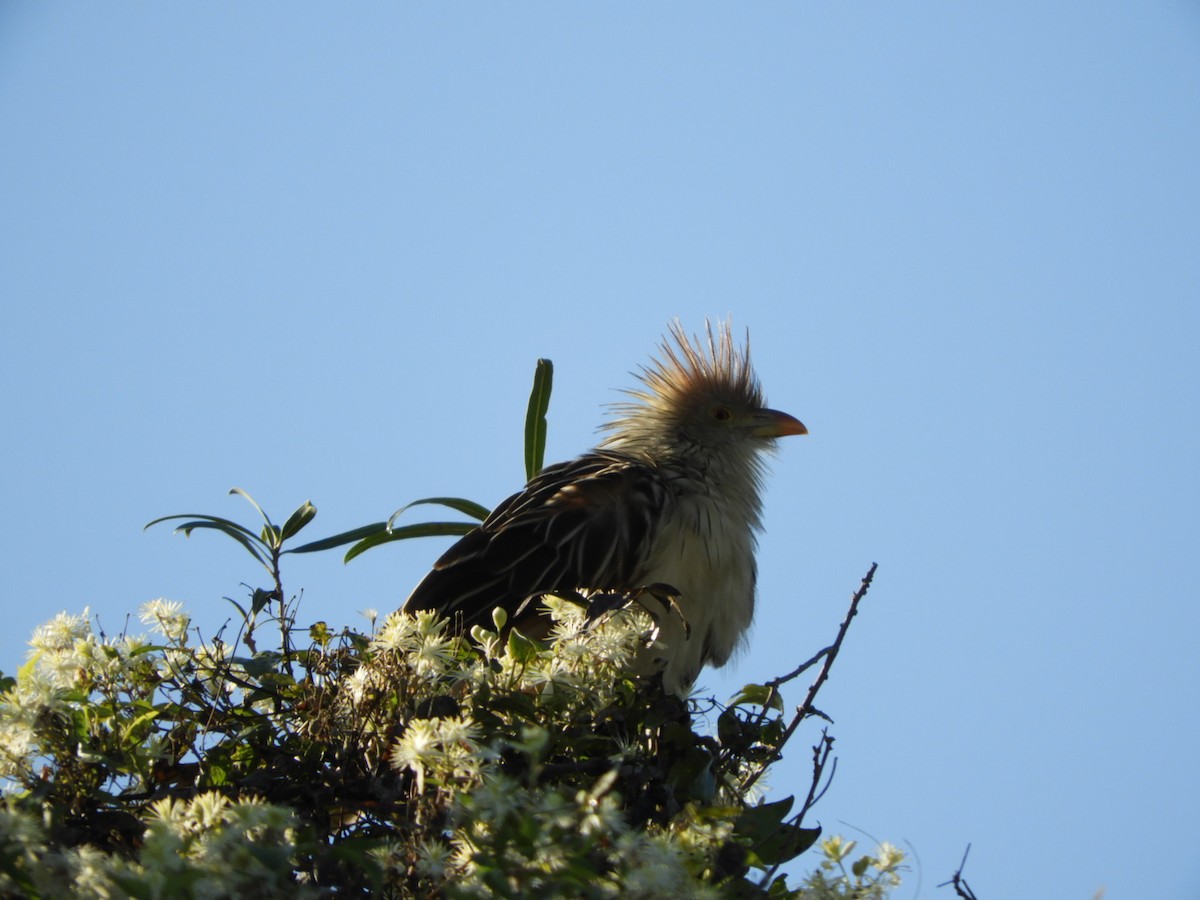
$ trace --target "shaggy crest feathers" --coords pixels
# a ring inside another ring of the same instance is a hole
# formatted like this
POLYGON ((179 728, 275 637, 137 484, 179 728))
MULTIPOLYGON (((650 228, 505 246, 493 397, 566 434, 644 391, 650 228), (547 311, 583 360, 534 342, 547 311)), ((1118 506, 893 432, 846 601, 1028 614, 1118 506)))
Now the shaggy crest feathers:
POLYGON ((735 344, 728 321, 719 324, 715 336, 712 321, 706 321, 705 340, 695 337, 690 338, 677 318, 668 327, 668 335, 660 345, 661 356, 640 367, 635 374, 644 387, 624 390, 634 401, 609 405, 617 417, 601 426, 602 431, 613 432, 600 443, 602 447, 652 450, 671 449, 674 436, 708 403, 724 403, 749 408, 765 408, 765 396, 751 365, 748 331, 744 346, 740 351, 735 344))

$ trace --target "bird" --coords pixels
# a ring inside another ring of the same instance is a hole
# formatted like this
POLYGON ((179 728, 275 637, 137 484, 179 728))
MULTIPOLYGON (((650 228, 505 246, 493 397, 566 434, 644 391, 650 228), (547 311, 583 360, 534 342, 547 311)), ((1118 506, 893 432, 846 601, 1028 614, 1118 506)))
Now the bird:
POLYGON ((669 324, 656 356, 634 373, 639 385, 624 392, 629 400, 612 404, 614 416, 600 428, 605 435, 594 449, 572 460, 548 466, 445 552, 405 601, 405 612, 436 611, 466 633, 475 625, 491 626, 497 606, 526 635, 545 637, 551 623, 537 602, 544 594, 607 595, 668 591, 677 615, 659 615, 657 639, 638 664, 643 674, 661 672, 665 690, 686 697, 704 665, 723 666, 741 645, 754 615, 757 569, 755 560, 766 459, 779 437, 808 434, 806 426, 792 415, 767 407, 764 392, 750 362, 748 333, 741 347, 735 343, 730 322, 705 322, 704 337, 688 336, 678 318, 669 324))

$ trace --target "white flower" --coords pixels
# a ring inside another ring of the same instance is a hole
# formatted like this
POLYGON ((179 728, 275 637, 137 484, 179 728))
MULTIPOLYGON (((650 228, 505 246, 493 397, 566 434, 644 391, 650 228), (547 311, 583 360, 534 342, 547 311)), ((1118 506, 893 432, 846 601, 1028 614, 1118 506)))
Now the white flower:
POLYGON ((419 634, 419 642, 408 658, 419 676, 437 676, 445 673, 449 664, 453 661, 455 641, 439 633, 419 634))
POLYGON ((423 792, 426 768, 440 759, 440 749, 438 745, 437 732, 432 720, 412 720, 408 725, 404 733, 397 742, 390 755, 390 761, 395 769, 411 769, 416 775, 418 792, 423 792))
POLYGON ((217 827, 227 821, 227 814, 230 804, 229 800, 223 795, 214 791, 198 794, 191 802, 189 812, 190 816, 200 831, 207 831, 217 827))
POLYGON ((417 791, 423 791, 426 771, 457 777, 476 777, 486 753, 480 750, 478 743, 479 727, 464 716, 430 719, 418 719, 410 721, 404 733, 393 748, 390 755, 391 764, 398 769, 410 768, 417 776, 417 791))
POLYGON ((905 858, 904 852, 888 842, 880 843, 875 855, 877 859, 877 867, 882 871, 886 871, 895 869, 902 863, 905 858))
POLYGON ((536 801, 533 806, 532 814, 543 828, 572 831, 576 821, 576 806, 556 791, 550 791, 542 794, 536 801))
POLYGON ((617 855, 626 868, 624 885, 628 895, 648 897, 678 892, 689 880, 679 855, 666 838, 638 832, 629 832, 616 840, 617 855))
POLYGON ((81 615, 74 616, 62 611, 52 620, 36 628, 29 644, 34 652, 61 652, 70 651, 74 646, 76 641, 91 637, 91 630, 89 622, 89 611, 86 607, 81 615))
POLYGON ((437 613, 431 610, 420 610, 413 616, 415 633, 425 637, 444 634, 446 621, 437 613))
POLYGON ((394 840, 386 840, 380 845, 368 851, 368 856, 374 859, 390 876, 395 877, 404 871, 404 852, 403 845, 394 840))
POLYGON ((170 601, 163 598, 159 598, 143 604, 139 611, 139 616, 142 622, 171 641, 181 642, 185 639, 191 618, 183 611, 183 604, 179 601, 170 601))
POLYGON ((403 651, 411 646, 411 639, 417 627, 414 618, 406 613, 398 611, 390 615, 384 622, 379 631, 372 640, 373 649, 403 651))
POLYGON ((438 880, 445 878, 452 868, 451 858, 453 853, 453 849, 441 841, 423 839, 418 843, 416 867, 418 874, 428 878, 438 880))
POLYGON ((470 794, 469 805, 477 821, 486 821, 500 825, 510 816, 529 801, 527 794, 513 779, 497 772, 486 778, 483 783, 470 794))
POLYGON ((594 797, 587 791, 581 790, 575 799, 582 809, 582 815, 579 825, 579 830, 582 834, 601 839, 610 840, 628 830, 628 825, 614 796, 610 794, 599 798, 594 797))
POLYGON ((72 870, 72 895, 80 897, 113 897, 120 896, 122 892, 118 885, 110 878, 111 857, 99 849, 83 846, 72 850, 63 857, 72 870))
POLYGON ((17 684, 6 698, 18 709, 25 710, 35 716, 44 709, 57 710, 63 708, 62 693, 74 686, 74 669, 67 669, 60 671, 55 667, 40 666, 21 670, 18 674, 17 684))
POLYGON ((836 863, 842 863, 853 851, 857 844, 857 841, 847 841, 840 835, 835 834, 821 841, 820 847, 827 860, 836 863))
POLYGON ((171 828, 179 828, 186 820, 188 811, 186 802, 167 797, 150 803, 149 808, 149 815, 152 821, 160 823, 171 828))
POLYGON ((341 686, 343 697, 349 701, 351 705, 358 705, 364 702, 372 692, 383 689, 385 685, 382 675, 376 670, 368 665, 361 665, 348 676, 343 679, 341 686))
MULTIPOLYGON (((0 716, 0 780, 7 779, 19 780, 30 777, 33 770, 33 759, 38 749, 37 737, 34 722, 35 716, 11 716, 6 709, 0 716)), ((17 785, 5 785, 5 789, 12 786, 15 791, 17 785)))

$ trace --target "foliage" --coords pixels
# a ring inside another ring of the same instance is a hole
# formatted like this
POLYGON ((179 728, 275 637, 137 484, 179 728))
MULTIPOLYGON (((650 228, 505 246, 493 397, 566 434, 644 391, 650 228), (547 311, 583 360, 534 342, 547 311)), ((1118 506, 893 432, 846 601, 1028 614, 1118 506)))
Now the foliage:
MULTIPOLYGON (((690 897, 883 898, 898 882, 903 856, 887 844, 852 861, 853 844, 833 837, 818 844, 823 858, 810 876, 793 886, 780 868, 817 843, 820 834, 803 820, 822 793, 833 739, 823 733, 813 752, 813 779, 804 800, 761 801, 757 784, 799 726, 817 712, 812 704, 871 577, 866 578, 834 642, 788 676, 744 689, 728 705, 669 696, 658 681, 631 677, 629 661, 656 633, 654 619, 635 604, 596 615, 576 598, 545 598, 555 624, 548 641, 531 641, 497 617, 493 628, 459 636, 431 614, 373 616, 368 632, 296 626, 297 605, 284 592, 280 561, 288 552, 307 552, 396 534, 389 521, 294 548, 287 546, 317 514, 306 502, 279 527, 255 504, 265 524, 258 533, 229 519, 204 515, 174 517, 181 531, 214 530, 234 539, 264 567, 271 581, 237 606, 237 631, 205 637, 179 603, 155 599, 139 611, 150 635, 105 635, 86 615, 61 614, 34 632, 29 658, 14 677, 0 679, 0 895, 42 897, 320 897, 325 895, 403 897, 648 897, 668 892, 690 897), (819 662, 823 664, 803 703, 789 717, 779 689, 819 662), (278 641, 263 640, 263 625, 276 626, 278 641)), ((541 465, 549 365, 535 383, 527 465, 541 465)), ((457 497, 424 500, 479 518, 487 511, 457 497)))
MULTIPOLYGON (((888 881, 869 894, 847 873, 824 869, 794 891, 773 871, 808 847, 818 835, 790 814, 791 802, 749 803, 745 788, 778 756, 784 728, 778 703, 767 709, 750 702, 767 688, 747 688, 739 703, 720 711, 716 738, 695 733, 687 704, 625 674, 628 661, 653 625, 644 612, 620 609, 595 626, 575 603, 549 598, 557 625, 548 645, 480 629, 472 642, 450 634, 430 613, 390 616, 371 636, 316 628, 289 675, 275 649, 239 654, 235 641, 199 640, 179 604, 154 600, 141 611, 155 638, 95 634, 86 617, 61 614, 33 635, 31 659, 7 685, 0 707, 0 773, 8 784, 0 821, 0 890, 38 896, 264 896, 362 892, 390 896, 645 896, 670 891, 696 896, 882 897, 888 881)), ((880 872, 895 873, 900 857, 880 850, 880 872)))

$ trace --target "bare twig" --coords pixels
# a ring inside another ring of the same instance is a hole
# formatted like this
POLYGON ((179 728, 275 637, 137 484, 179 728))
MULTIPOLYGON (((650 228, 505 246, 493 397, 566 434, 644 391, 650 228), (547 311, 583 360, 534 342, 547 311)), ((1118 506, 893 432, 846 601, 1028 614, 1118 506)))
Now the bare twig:
MULTIPOLYGON (((878 564, 873 562, 852 598, 847 613, 840 626, 834 642, 789 674, 768 683, 769 693, 763 705, 764 712, 775 700, 780 685, 796 677, 820 659, 824 660, 822 667, 809 689, 804 701, 797 709, 775 748, 778 753, 791 737, 804 719, 814 714, 829 719, 813 707, 816 697, 828 677, 833 663, 836 658, 860 603, 870 588, 878 564)), ((748 776, 742 787, 743 792, 752 786, 765 773, 765 767, 760 767, 748 776)))
MULTIPOLYGON (((807 813, 824 795, 831 784, 836 771, 837 758, 830 760, 834 739, 828 736, 827 731, 823 729, 820 742, 813 747, 813 776, 808 794, 799 812, 789 820, 787 824, 794 827, 800 827, 807 813), (825 765, 831 765, 828 779, 824 778, 825 765)), ((785 861, 780 860, 768 869, 758 885, 766 890, 785 861)))
POLYGON ((820 689, 828 678, 832 665, 838 654, 853 619, 857 613, 858 607, 870 587, 877 568, 877 563, 873 563, 853 596, 845 618, 841 624, 834 642, 825 652, 825 658, 824 663, 817 677, 810 687, 804 702, 801 706, 800 710, 807 710, 811 708, 820 689))
POLYGON ((787 674, 766 682, 766 686, 772 689, 776 689, 783 684, 788 682, 794 679, 810 668, 823 658, 827 656, 833 649, 834 646, 830 645, 817 652, 813 657, 803 663, 791 672, 787 674))
POLYGON ((979 900, 962 875, 971 847, 969 843, 966 848, 961 862, 958 868, 950 880, 939 884, 938 887, 943 887, 949 885, 953 886, 957 896, 963 900, 979 900))
POLYGON ((830 761, 834 739, 828 735, 827 730, 823 728, 820 742, 813 747, 813 777, 808 794, 800 811, 795 818, 796 825, 802 822, 805 815, 824 795, 828 789, 836 772, 837 759, 833 759, 828 779, 824 779, 824 787, 820 786, 823 779, 825 767, 830 761))

